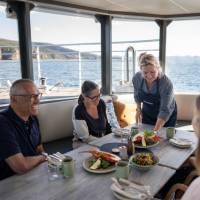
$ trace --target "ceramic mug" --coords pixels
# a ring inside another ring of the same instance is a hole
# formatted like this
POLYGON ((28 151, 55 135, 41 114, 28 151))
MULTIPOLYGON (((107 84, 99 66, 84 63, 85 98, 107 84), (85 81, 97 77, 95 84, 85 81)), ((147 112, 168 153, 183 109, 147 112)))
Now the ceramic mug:
POLYGON ((167 127, 166 130, 166 135, 167 139, 170 139, 174 137, 176 132, 175 127, 167 127))
POLYGON ((124 161, 120 160, 117 164, 115 173, 115 177, 118 179, 121 178, 128 179, 129 173, 129 166, 127 161, 124 161))
POLYGON ((62 161, 60 168, 60 170, 61 174, 65 177, 70 177, 74 176, 74 172, 75 164, 73 158, 69 156, 65 156, 65 157, 62 161))

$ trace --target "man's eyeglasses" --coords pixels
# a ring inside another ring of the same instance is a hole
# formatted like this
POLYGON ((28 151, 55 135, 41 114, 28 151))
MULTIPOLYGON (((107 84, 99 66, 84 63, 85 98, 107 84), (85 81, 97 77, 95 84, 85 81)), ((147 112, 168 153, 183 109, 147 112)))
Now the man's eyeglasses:
POLYGON ((10 96, 19 96, 26 97, 30 99, 40 99, 42 97, 42 93, 37 93, 39 94, 15 94, 10 96))
POLYGON ((92 97, 88 96, 87 97, 92 100, 94 101, 102 96, 101 92, 100 94, 97 95, 92 97))

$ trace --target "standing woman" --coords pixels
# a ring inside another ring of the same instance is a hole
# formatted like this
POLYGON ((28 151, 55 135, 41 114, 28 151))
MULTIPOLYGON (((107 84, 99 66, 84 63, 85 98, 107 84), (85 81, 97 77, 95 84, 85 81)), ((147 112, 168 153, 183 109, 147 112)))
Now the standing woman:
POLYGON ((74 136, 80 140, 84 142, 88 142, 95 138, 100 137, 111 132, 111 127, 109 123, 108 122, 106 114, 106 107, 105 102, 99 97, 101 96, 99 86, 95 83, 91 81, 84 81, 81 88, 81 95, 80 95, 78 100, 78 104, 74 109, 72 118, 74 129, 74 136))
POLYGON ((154 125, 154 130, 156 131, 160 130, 163 126, 167 127, 168 126, 175 127, 177 118, 177 109, 174 95, 173 90, 173 86, 171 82, 167 76, 161 72, 161 69, 159 64, 155 57, 151 54, 142 53, 139 58, 140 72, 137 72, 133 78, 134 94, 134 99, 137 104, 136 115, 136 123, 140 122, 148 124, 154 125))

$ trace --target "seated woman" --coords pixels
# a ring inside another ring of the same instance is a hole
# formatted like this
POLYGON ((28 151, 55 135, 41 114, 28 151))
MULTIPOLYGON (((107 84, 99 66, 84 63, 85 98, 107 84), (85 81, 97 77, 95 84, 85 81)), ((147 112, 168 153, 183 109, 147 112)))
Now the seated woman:
MULTIPOLYGON (((195 110, 193 119, 192 124, 196 134, 198 138, 198 146, 196 152, 195 160, 195 165, 199 175, 200 175, 200 96, 198 96, 196 100, 195 110)), ((199 199, 200 195, 200 189, 199 191, 200 185, 200 176, 193 181, 185 193, 182 198, 182 200, 192 200, 199 199)))
POLYGON ((74 141, 79 140, 83 141, 84 142, 88 142, 94 139, 102 136, 111 132, 111 127, 109 123, 108 122, 106 114, 106 106, 104 102, 100 97, 101 96, 99 86, 95 83, 91 81, 84 81, 81 88, 81 94, 79 97, 78 101, 78 105, 75 106, 73 111, 72 118, 74 129, 74 141))

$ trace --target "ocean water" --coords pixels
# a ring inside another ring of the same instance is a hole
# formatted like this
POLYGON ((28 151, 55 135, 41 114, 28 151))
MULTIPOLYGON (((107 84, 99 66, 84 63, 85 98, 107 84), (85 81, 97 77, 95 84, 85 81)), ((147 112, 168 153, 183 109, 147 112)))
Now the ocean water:
MULTIPOLYGON (((47 85, 54 85, 59 82, 63 83, 65 87, 79 87, 80 83, 87 79, 95 81, 100 85, 101 76, 100 59, 95 60, 82 60, 81 65, 79 65, 79 62, 75 60, 68 61, 66 60, 44 60, 40 62, 40 69, 41 77, 47 77, 47 85)), ((175 91, 180 92, 200 92, 200 57, 167 57, 166 68, 166 73, 171 80, 174 86, 175 91)), ((20 77, 20 64, 18 61, 2 60, 0 62, 0 87, 5 86, 7 80, 13 81, 20 77)), ((113 63, 112 75, 113 83, 114 87, 120 84, 120 81, 123 79, 126 72, 124 69, 124 65, 120 59, 113 59, 112 63, 113 63)), ((34 61, 34 78, 37 82, 38 78, 38 65, 36 61, 34 61)), ((130 69, 129 76, 131 80, 134 72, 130 69)))

